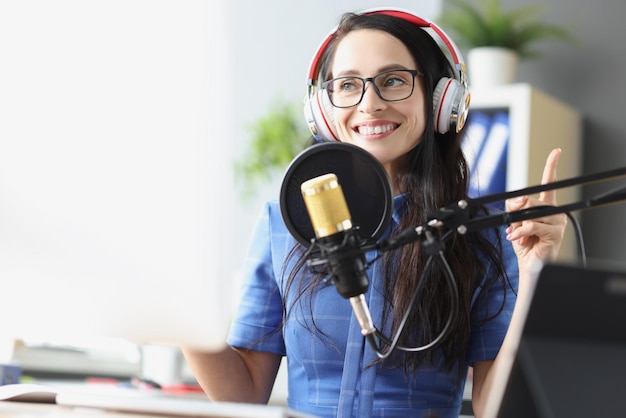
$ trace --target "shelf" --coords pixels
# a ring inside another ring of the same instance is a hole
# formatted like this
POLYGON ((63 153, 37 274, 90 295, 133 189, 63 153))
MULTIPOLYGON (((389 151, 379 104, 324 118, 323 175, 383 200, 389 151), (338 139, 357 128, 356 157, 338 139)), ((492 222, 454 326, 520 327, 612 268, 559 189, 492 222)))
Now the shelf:
MULTIPOLYGON (((562 152, 557 171, 559 179, 566 179, 581 175, 582 147, 582 119, 578 111, 528 84, 510 84, 487 89, 473 89, 471 95, 470 119, 472 110, 507 110, 509 115, 510 131, 506 163, 506 190, 509 191, 540 184, 546 159, 552 149, 561 148, 562 152)), ((577 259, 576 241, 571 226, 566 229, 566 234, 558 261, 569 262, 577 259)), ((580 200, 580 186, 557 190, 557 200, 558 206, 580 200)), ((575 213, 576 218, 580 220, 579 216, 575 213)))

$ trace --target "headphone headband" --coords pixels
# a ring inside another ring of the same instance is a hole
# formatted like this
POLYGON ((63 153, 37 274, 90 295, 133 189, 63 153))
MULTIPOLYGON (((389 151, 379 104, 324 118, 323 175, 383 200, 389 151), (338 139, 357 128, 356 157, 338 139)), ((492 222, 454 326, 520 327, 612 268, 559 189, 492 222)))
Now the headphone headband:
MULTIPOLYGON (((426 29, 432 29, 446 46, 452 60, 451 62, 458 73, 457 80, 467 87, 467 78, 466 67, 460 50, 441 28, 433 22, 418 16, 406 10, 398 8, 384 8, 380 9, 374 8, 363 11, 359 14, 366 15, 381 14, 396 17, 409 22, 426 29)), ((309 66, 307 82, 307 86, 315 86, 319 72, 321 63, 321 59, 329 44, 338 30, 338 26, 336 26, 319 45, 315 54, 309 66)))

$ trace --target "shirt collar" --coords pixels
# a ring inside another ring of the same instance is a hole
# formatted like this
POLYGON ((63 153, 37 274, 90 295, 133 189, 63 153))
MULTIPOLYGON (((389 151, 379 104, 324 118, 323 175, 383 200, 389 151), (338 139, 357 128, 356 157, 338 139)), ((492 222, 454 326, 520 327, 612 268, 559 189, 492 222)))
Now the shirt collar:
POLYGON ((405 211, 404 205, 406 201, 406 194, 401 194, 393 197, 393 205, 392 218, 396 225, 399 225, 402 217, 405 211))

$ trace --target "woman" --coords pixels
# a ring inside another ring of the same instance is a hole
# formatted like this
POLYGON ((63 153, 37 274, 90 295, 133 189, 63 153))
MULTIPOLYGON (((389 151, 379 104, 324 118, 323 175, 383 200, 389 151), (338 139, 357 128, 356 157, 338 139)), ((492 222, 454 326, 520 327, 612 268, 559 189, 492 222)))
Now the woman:
MULTIPOLYGON (((305 250, 289 236, 276 203, 268 203, 257 225, 246 265, 246 289, 228 341, 229 347, 218 354, 185 350, 186 357, 208 396, 213 400, 267 403, 281 359, 287 355, 289 380, 289 407, 319 416, 458 417, 468 366, 473 366, 473 404, 475 415, 481 417, 489 387, 514 309, 516 296, 520 301, 525 297, 536 261, 556 258, 566 221, 563 215, 511 225, 505 230, 459 236, 446 245, 445 254, 456 281, 460 306, 449 333, 434 349, 415 352, 396 352, 382 360, 363 339, 348 302, 321 276, 302 268, 305 250)), ((357 145, 372 154, 385 168, 394 190, 394 214, 390 234, 425 222, 427 216, 442 207, 467 197, 468 175, 456 130, 439 127, 437 106, 439 81, 458 78, 440 47, 411 16, 380 12, 345 15, 319 58, 323 100, 329 99, 325 117, 332 122, 332 135, 342 142, 357 145)), ((399 342, 403 346, 426 345, 440 334, 448 317, 450 292, 445 284, 443 268, 435 262, 421 279, 427 256, 417 243, 383 255, 369 271, 371 286, 366 296, 376 324, 388 334, 396 331, 420 279, 425 282, 399 342)), ((507 203, 508 211, 536 205, 555 204, 555 193, 546 193, 537 199, 525 197, 507 203)), ((549 156, 542 181, 555 181, 558 149, 549 156)), ((462 123, 457 116, 451 125, 462 123)))

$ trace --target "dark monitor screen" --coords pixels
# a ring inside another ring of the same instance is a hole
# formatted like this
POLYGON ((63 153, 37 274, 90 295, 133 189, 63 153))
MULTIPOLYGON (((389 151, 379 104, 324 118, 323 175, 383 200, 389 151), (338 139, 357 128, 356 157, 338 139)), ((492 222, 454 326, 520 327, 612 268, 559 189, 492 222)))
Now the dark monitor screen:
POLYGON ((496 418, 539 417, 614 417, 626 415, 626 407, 623 403, 626 373, 626 273, 581 268, 572 266, 546 265, 541 271, 521 334, 519 344, 498 408, 496 418))

